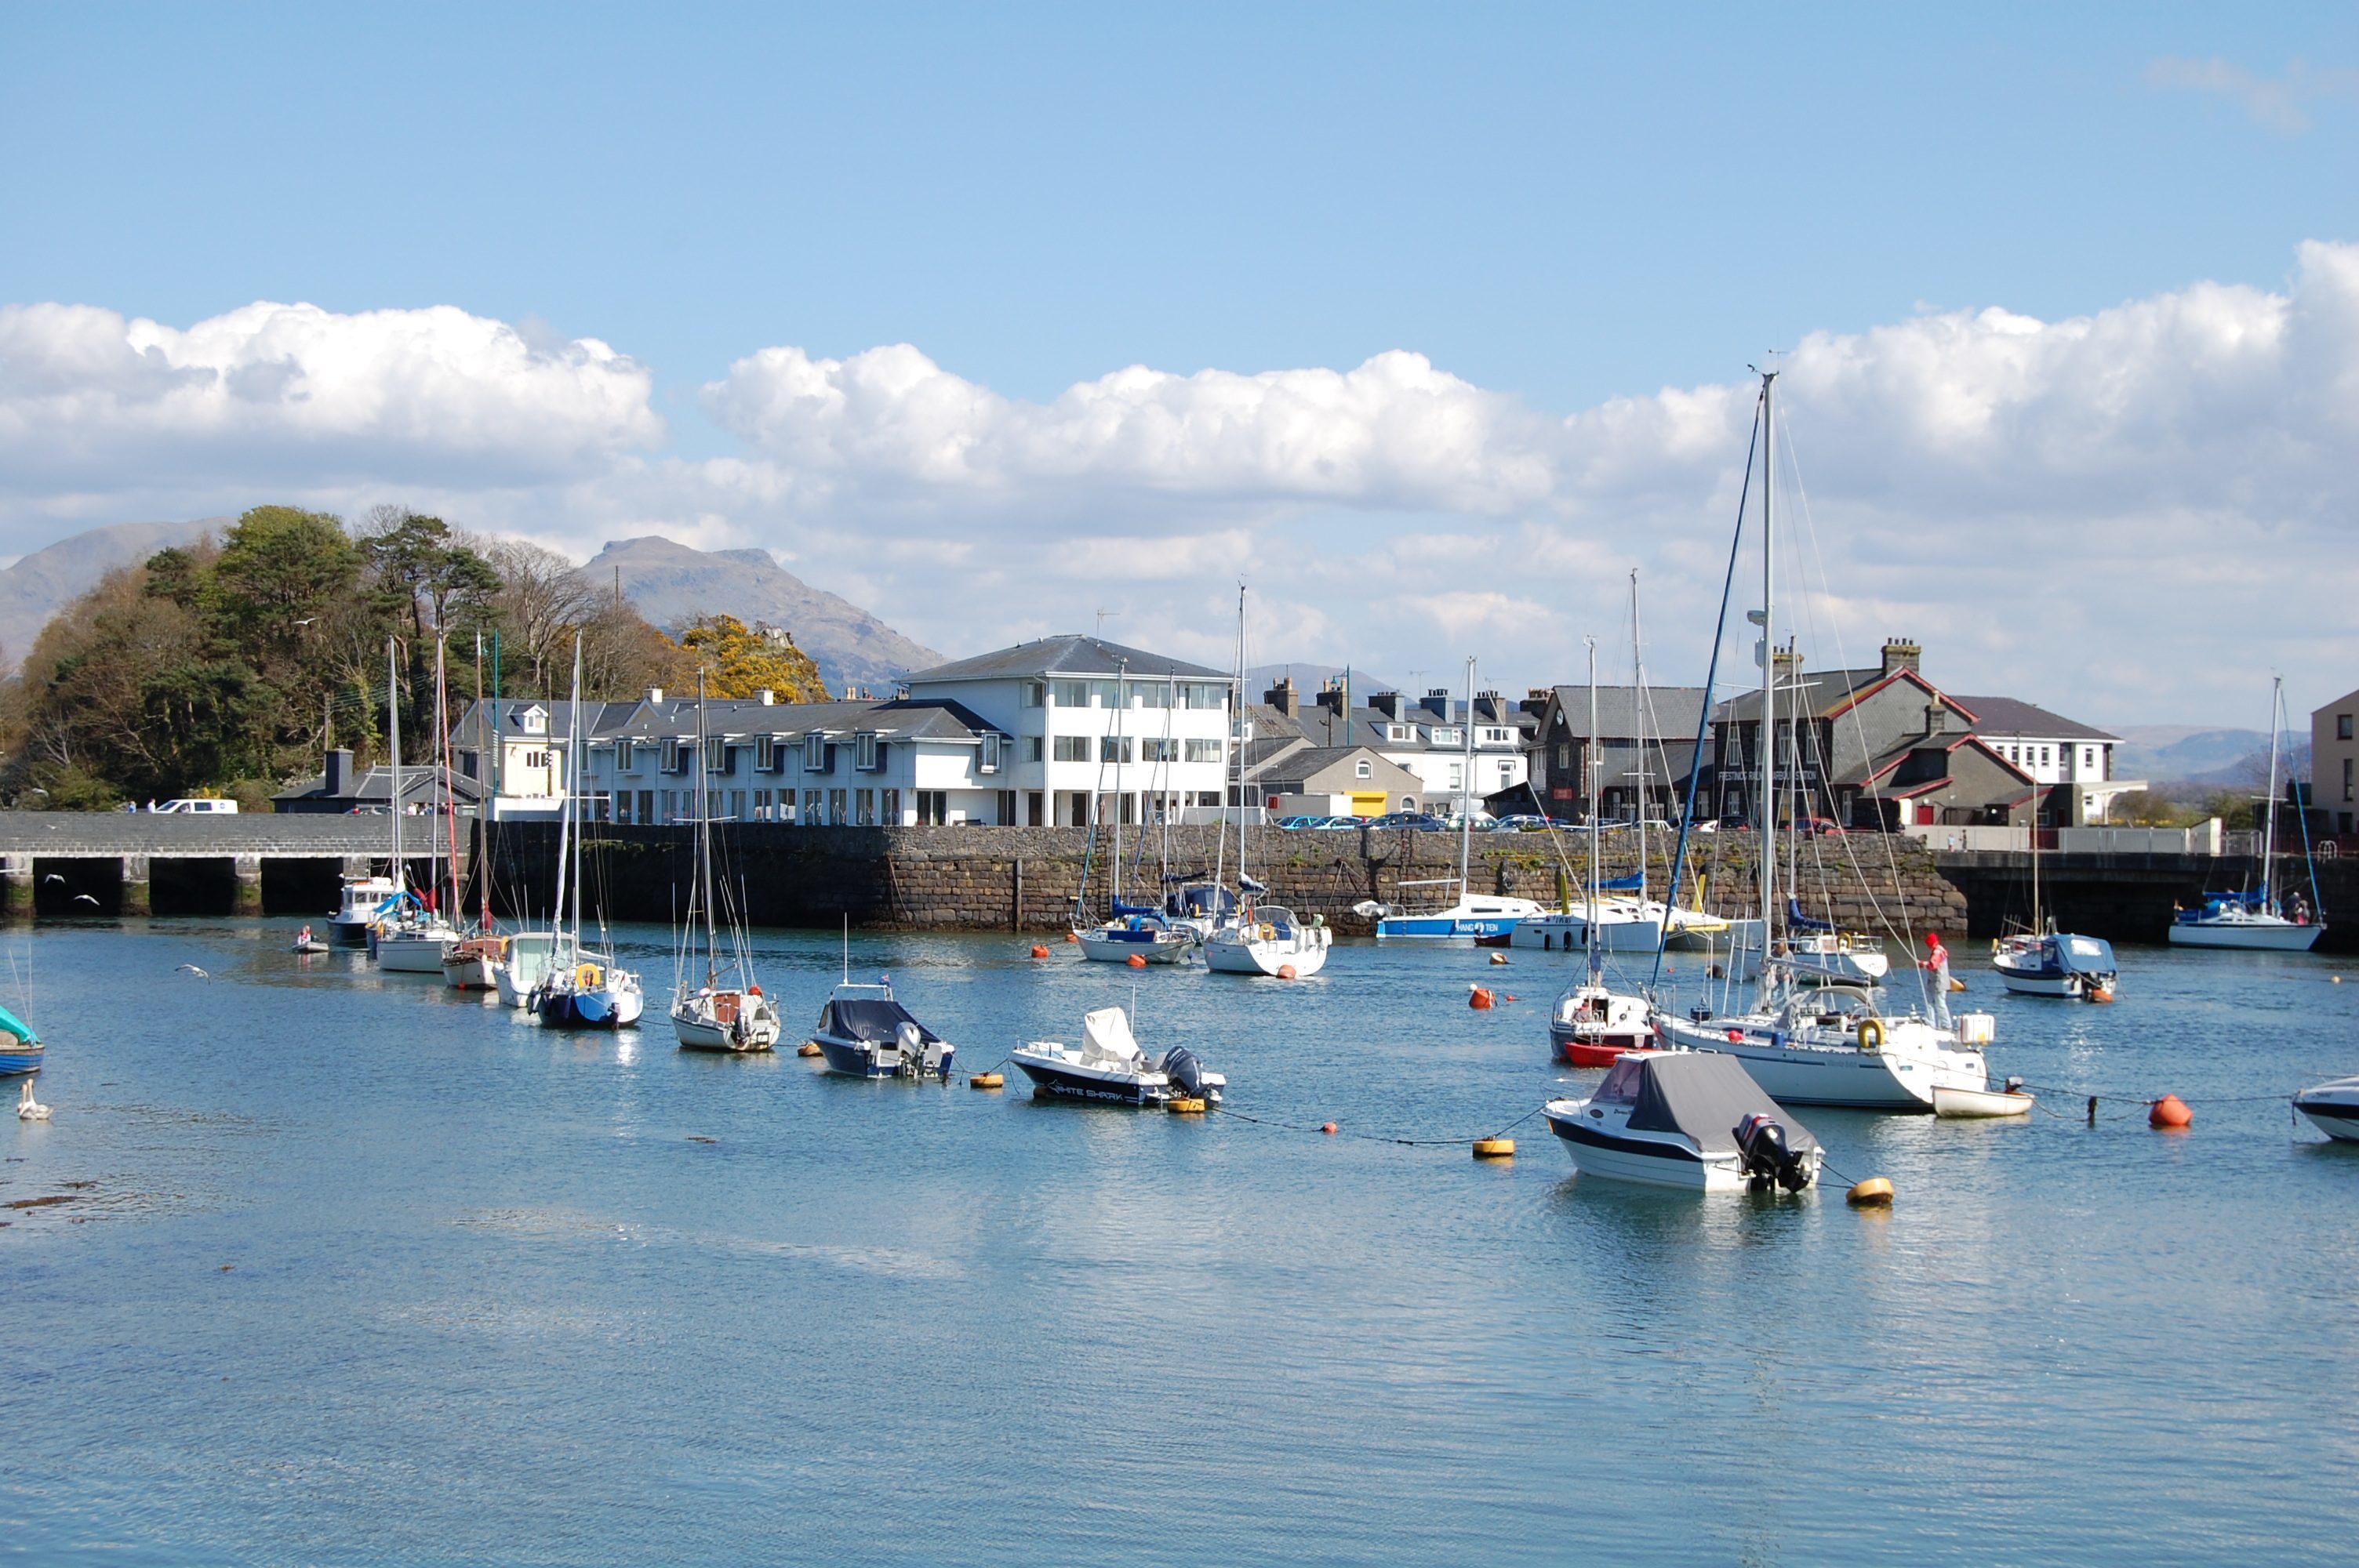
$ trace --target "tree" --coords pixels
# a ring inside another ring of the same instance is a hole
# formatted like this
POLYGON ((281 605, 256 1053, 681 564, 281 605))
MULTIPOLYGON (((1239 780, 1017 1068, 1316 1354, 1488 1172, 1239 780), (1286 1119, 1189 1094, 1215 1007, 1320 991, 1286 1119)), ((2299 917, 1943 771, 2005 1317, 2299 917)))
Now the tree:
POLYGON ((526 542, 508 540, 488 545, 484 554, 503 582, 491 606, 503 638, 503 688, 514 695, 547 697, 559 694, 569 675, 572 633, 596 612, 600 605, 593 587, 576 567, 554 552, 526 542))
POLYGON ((416 647, 430 646, 429 637, 437 632, 465 630, 490 623, 492 603, 503 585, 497 571, 440 518, 405 512, 393 525, 368 537, 364 546, 386 603, 409 621, 416 647))
MULTIPOLYGON (((286 654, 298 651, 324 611, 348 598, 355 585, 364 560, 335 516, 269 504, 249 510, 230 528, 212 566, 210 609, 226 637, 286 654)), ((151 579, 160 580, 159 557, 150 563, 151 579)))
POLYGON ((706 694, 717 697, 749 698, 764 688, 774 691, 780 701, 794 702, 818 700, 826 695, 815 664, 796 646, 789 633, 768 627, 750 631, 733 616, 715 614, 700 618, 683 630, 679 642, 704 670, 706 694))

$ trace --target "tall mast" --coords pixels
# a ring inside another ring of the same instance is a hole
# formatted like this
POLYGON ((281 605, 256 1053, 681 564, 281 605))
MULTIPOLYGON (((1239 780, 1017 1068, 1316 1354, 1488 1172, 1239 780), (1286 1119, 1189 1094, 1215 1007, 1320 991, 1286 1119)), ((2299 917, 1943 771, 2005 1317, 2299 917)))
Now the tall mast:
POLYGON ((2265 830, 2261 888, 2265 908, 2273 913, 2277 906, 2273 886, 2276 805, 2279 752, 2280 716, 2282 706, 2282 676, 2273 677, 2272 705, 2269 717, 2270 737, 2270 757, 2267 796, 2264 801, 2265 830))
POLYGON ((1636 710, 1634 716, 1636 730, 1636 764, 1632 771, 1636 795, 1636 813, 1637 854, 1638 893, 1641 914, 1647 896, 1647 792, 1650 780, 1647 763, 1646 720, 1648 708, 1643 668, 1638 574, 1635 568, 1630 574, 1632 606, 1632 638, 1636 710))
POLYGON ((392 879, 397 894, 406 890, 401 827, 402 802, 398 708, 397 639, 388 636, 387 665, 389 768, 390 772, 389 798, 392 821, 392 879))
POLYGON ((1587 762, 1589 809, 1588 875, 1586 881, 1584 938, 1591 985, 1599 984, 1602 975, 1602 957, 1598 941, 1600 858, 1598 816, 1600 806, 1598 773, 1601 759, 1596 676, 1596 644, 1594 636, 1583 638, 1587 647, 1590 716, 1587 762))
POLYGON ((698 816, 697 835, 701 891, 706 929, 708 967, 705 985, 709 989, 717 980, 716 935, 712 879, 710 771, 704 669, 700 663, 698 673, 698 816))
POLYGON ((1470 655, 1467 661, 1467 696, 1462 733, 1462 790, 1460 805, 1462 822, 1461 868, 1458 881, 1460 903, 1467 898, 1471 854, 1472 805, 1473 795, 1473 747, 1474 697, 1476 661, 1470 655))
POLYGON ((1111 905, 1119 902, 1123 885, 1122 846, 1120 816, 1125 790, 1124 748, 1127 737, 1125 728, 1126 714, 1126 659, 1118 659, 1115 685, 1116 706, 1115 712, 1114 777, 1115 786, 1113 815, 1113 856, 1110 901, 1110 917, 1117 914, 1111 905))
MULTIPOLYGON (((478 848, 484 874, 479 878, 481 930, 488 935, 493 929, 491 904, 491 821, 496 806, 496 789, 488 795, 486 804, 479 806, 477 823, 478 848)), ((475 710, 479 726, 484 712, 484 642, 481 629, 475 633, 475 710)), ((498 732, 495 722, 489 753, 495 759, 498 749, 498 732)), ((479 784, 488 783, 487 773, 479 760, 479 784)))
POLYGON ((434 727, 434 738, 440 797, 440 808, 445 815, 449 901, 442 917, 449 923, 462 916, 456 833, 457 814, 448 726, 447 638, 438 633, 434 727))
POLYGON ((1764 576, 1762 633, 1763 668, 1763 697, 1759 758, 1761 821, 1757 851, 1760 865, 1762 939, 1759 982, 1765 998, 1770 984, 1769 939, 1775 918, 1776 855, 1772 839, 1776 826, 1775 773, 1777 709, 1776 694, 1777 652, 1774 618, 1775 557, 1772 500, 1774 490, 1774 384, 1776 371, 1762 373, 1764 446, 1763 534, 1764 576))

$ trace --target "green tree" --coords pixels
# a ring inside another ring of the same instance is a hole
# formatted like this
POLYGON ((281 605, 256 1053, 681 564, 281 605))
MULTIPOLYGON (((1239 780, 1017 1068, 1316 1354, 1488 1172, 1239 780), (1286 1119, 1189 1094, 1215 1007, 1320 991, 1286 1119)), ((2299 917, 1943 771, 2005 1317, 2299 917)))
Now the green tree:
POLYGON ((410 625, 414 646, 429 647, 431 634, 490 623, 492 606, 503 584, 494 567, 440 519, 406 512, 397 520, 367 539, 365 547, 381 592, 410 625))

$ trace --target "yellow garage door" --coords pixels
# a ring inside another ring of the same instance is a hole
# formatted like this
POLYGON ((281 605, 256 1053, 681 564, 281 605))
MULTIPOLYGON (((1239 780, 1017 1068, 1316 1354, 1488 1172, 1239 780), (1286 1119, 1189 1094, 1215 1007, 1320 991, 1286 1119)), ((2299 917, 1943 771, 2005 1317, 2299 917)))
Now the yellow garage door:
POLYGON ((1351 795, 1353 815, 1361 816, 1379 816, 1386 814, 1386 796, 1382 791, 1369 793, 1355 792, 1351 795))

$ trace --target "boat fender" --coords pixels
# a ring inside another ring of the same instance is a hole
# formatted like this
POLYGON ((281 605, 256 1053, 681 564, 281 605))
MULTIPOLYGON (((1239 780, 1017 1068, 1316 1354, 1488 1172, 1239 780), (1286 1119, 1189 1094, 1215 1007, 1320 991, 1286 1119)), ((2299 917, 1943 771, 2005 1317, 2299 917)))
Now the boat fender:
POLYGON ((1265 922, 1258 925, 1257 930, 1258 939, 1266 942, 1276 939, 1274 927, 1270 923, 1265 922))
POLYGON ((1276 977, 1283 980, 1291 980, 1298 978, 1298 971, 1295 966, 1288 964, 1284 964, 1278 968, 1276 977))
POLYGON ((1513 1158, 1515 1152, 1515 1141, 1509 1138, 1488 1138, 1473 1141, 1473 1157, 1478 1161, 1513 1158))
POLYGON ((1477 985, 1470 985, 1469 1007, 1477 1010, 1488 1010, 1494 1007, 1495 1000, 1494 993, 1486 988, 1477 985))
POLYGON ((1489 956, 1488 962, 1494 966, 1503 966, 1508 964, 1508 958, 1505 954, 1495 952, 1489 956))
POLYGON ((1128 967, 1138 968, 1143 968, 1147 966, 1144 956, 1134 954, 1128 956, 1125 961, 1128 967))
POLYGON ((600 988, 603 977, 598 965, 585 962, 578 966, 574 977, 577 989, 584 991, 594 990, 600 988))
POLYGON ((1203 1115, 1207 1109, 1207 1103, 1202 1098, 1174 1098, 1165 1101, 1165 1108, 1170 1113, 1183 1115, 1203 1115))
POLYGON ((1863 1053, 1871 1054, 1879 1053, 1884 1044, 1886 1036, 1883 1023, 1877 1019, 1871 1018, 1861 1021, 1857 1030, 1857 1040, 1859 1048, 1863 1053))
POLYGON ((1070 943, 1078 943, 1080 939, 1079 933, 1069 930, 1066 934, 1066 940, 1070 943))
POLYGON ((970 1087, 976 1090, 997 1090, 1003 1087, 1003 1076, 996 1072, 984 1072, 970 1076, 970 1087))
POLYGON ((2167 1094, 2152 1103, 2149 1113, 2150 1127, 2161 1130, 2184 1130, 2191 1124, 2191 1109, 2176 1094, 2167 1094))
POLYGON ((1893 1202, 1894 1188, 1888 1178, 1878 1176, 1865 1179, 1853 1185, 1846 1194, 1846 1202, 1854 1206, 1868 1207, 1889 1207, 1893 1202))

